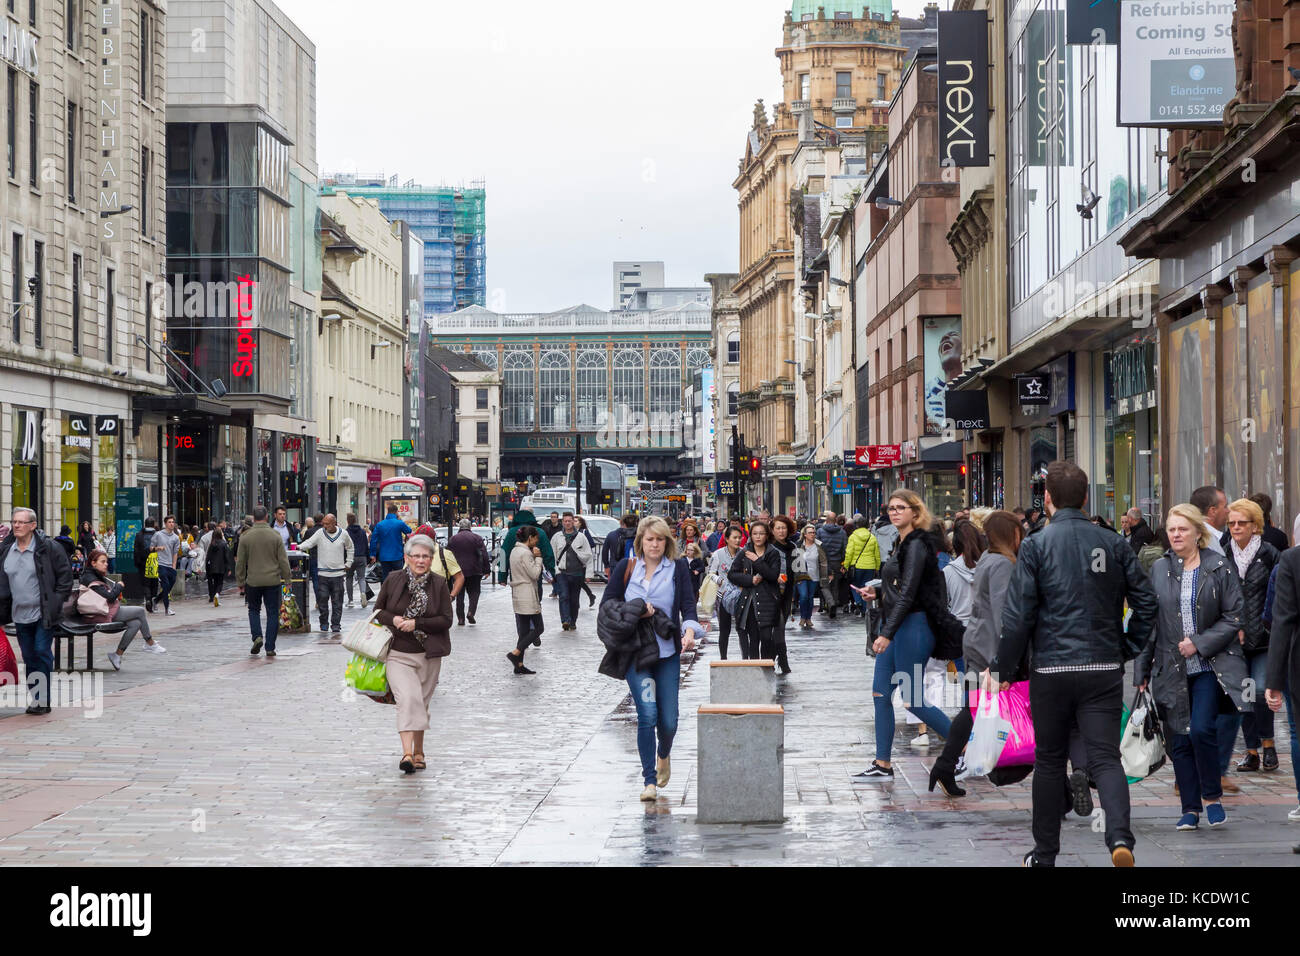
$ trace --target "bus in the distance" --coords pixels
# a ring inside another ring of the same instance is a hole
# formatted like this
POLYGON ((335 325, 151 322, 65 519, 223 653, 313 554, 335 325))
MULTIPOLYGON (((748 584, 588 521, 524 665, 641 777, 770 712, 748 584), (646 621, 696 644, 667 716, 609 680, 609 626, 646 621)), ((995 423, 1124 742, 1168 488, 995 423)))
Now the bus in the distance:
MULTIPOLYGON (((626 473, 622 464, 611 460, 584 458, 583 492, 584 504, 586 496, 586 469, 593 463, 600 468, 602 492, 613 493, 613 505, 607 506, 611 515, 618 517, 630 510, 628 501, 629 493, 626 473)), ((575 486, 574 463, 569 461, 566 470, 565 488, 572 494, 575 486)), ((583 511, 589 510, 584 506, 583 511)))

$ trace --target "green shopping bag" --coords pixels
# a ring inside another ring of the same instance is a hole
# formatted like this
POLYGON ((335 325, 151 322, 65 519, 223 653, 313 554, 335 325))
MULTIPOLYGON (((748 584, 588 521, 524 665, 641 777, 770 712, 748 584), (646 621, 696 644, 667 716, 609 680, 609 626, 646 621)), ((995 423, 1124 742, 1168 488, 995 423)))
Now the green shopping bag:
POLYGON ((386 675, 386 667, 384 663, 354 654, 348 662, 345 673, 345 683, 361 694, 382 699, 389 693, 389 687, 386 675))
MULTIPOLYGON (((1121 729, 1121 739, 1123 739, 1128 727, 1130 717, 1132 712, 1129 704, 1125 703, 1122 708, 1121 729)), ((1130 785, 1141 782, 1145 778, 1141 777, 1126 776, 1126 780, 1130 785)))

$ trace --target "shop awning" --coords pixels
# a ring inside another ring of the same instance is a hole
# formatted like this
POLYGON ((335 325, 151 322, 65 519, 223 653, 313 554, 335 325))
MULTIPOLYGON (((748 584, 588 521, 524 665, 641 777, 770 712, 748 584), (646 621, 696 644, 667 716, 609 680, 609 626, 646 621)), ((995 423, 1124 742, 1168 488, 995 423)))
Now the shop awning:
POLYGON ((243 412, 238 412, 222 401, 194 394, 166 394, 162 395, 150 394, 135 395, 133 405, 136 410, 144 412, 154 412, 171 415, 194 413, 225 419, 230 419, 238 415, 243 418, 243 412))

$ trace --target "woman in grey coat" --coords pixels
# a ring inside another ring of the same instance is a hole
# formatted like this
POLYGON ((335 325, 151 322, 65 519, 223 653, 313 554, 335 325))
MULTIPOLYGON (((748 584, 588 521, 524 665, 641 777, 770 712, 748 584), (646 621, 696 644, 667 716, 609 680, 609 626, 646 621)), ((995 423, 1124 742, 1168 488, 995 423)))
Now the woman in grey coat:
MULTIPOLYGON (((978 675, 987 669, 997 650, 1001 629, 1001 618, 1019 548, 1024 536, 1019 519, 1010 512, 996 511, 986 516, 983 526, 988 548, 978 555, 970 588, 970 609, 962 646, 968 696, 967 702, 953 719, 943 752, 933 766, 930 778, 930 792, 938 784, 948 797, 962 797, 967 792, 954 781, 958 757, 963 752, 973 727, 973 715, 970 708, 976 703, 975 689, 978 685, 978 675)), ((968 546, 975 554, 979 543, 971 544, 965 531, 968 546)))
POLYGON ((1203 807, 1210 826, 1225 824, 1216 723, 1221 712, 1245 711, 1243 692, 1249 674, 1237 633, 1242 627, 1243 597, 1240 580, 1223 555, 1208 549, 1212 532, 1205 524, 1201 512, 1189 503, 1171 507, 1165 527, 1172 548, 1152 566, 1151 578, 1160 608, 1152 638, 1136 662, 1135 683, 1140 689, 1150 685, 1169 740, 1183 811, 1177 829, 1196 830, 1203 807))

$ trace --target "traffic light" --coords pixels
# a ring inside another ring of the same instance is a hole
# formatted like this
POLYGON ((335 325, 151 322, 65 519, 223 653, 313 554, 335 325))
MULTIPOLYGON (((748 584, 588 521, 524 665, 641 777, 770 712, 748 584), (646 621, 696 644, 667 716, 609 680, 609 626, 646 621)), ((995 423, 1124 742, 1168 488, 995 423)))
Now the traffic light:
POLYGON ((529 494, 529 482, 526 480, 521 480, 516 483, 517 494, 521 499, 529 494))
POLYGON ((762 473, 763 463, 761 458, 756 456, 749 456, 747 465, 749 481, 762 481, 762 473))
POLYGON ((596 507, 604 503, 601 482, 601 468, 593 462, 587 466, 585 483, 586 501, 589 507, 596 507))

